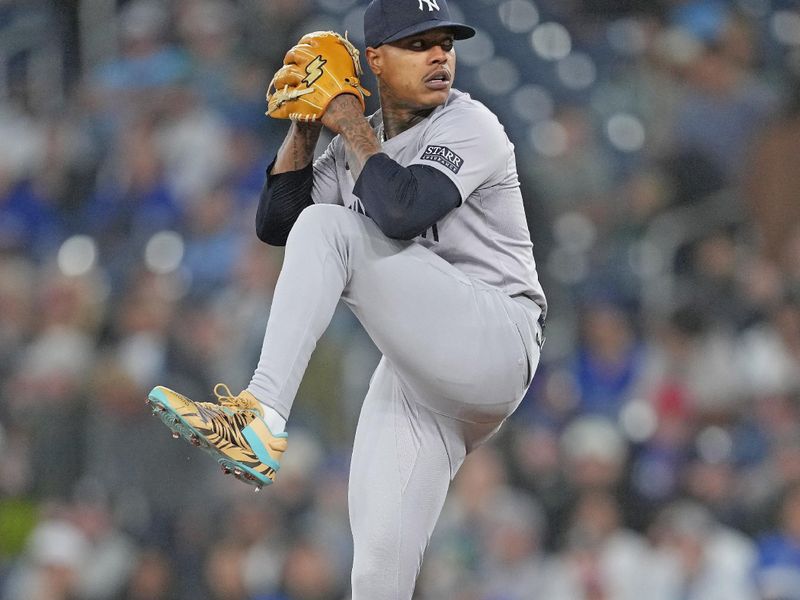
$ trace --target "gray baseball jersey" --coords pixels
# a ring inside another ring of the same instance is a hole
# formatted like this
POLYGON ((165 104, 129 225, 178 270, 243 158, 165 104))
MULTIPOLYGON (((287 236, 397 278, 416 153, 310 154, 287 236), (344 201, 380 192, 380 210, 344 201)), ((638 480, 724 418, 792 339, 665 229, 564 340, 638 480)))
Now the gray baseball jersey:
MULTIPOLYGON (((511 296, 527 295, 546 312, 546 300, 538 278, 520 190, 513 146, 496 116, 482 104, 461 91, 452 90, 447 103, 435 109, 429 117, 411 128, 382 143, 383 152, 403 166, 418 164, 434 167, 451 179, 460 192, 462 204, 415 240, 470 276, 502 290, 511 296)), ((364 214, 363 204, 353 193, 354 181, 347 164, 343 139, 337 135, 314 164, 315 176, 312 197, 315 203, 340 204, 364 214)), ((380 109, 369 119, 381 138, 383 126, 380 109)))

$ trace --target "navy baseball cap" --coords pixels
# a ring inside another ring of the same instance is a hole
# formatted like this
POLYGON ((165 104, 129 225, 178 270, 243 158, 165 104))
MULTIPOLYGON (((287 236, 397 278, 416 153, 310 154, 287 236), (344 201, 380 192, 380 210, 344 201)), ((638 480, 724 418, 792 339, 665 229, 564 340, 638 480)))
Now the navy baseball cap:
POLYGON ((471 27, 451 20, 446 0, 372 0, 366 9, 364 16, 364 37, 366 47, 374 47, 435 28, 446 27, 453 32, 455 39, 465 39, 473 37, 477 31, 471 27))

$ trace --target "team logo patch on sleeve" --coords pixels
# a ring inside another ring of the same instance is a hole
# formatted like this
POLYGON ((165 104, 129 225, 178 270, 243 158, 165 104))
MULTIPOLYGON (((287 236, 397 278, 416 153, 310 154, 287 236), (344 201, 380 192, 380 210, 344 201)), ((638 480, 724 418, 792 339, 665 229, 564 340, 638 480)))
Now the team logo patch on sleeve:
POLYGON ((421 157, 421 159, 436 162, 443 165, 449 169, 454 173, 458 173, 463 163, 463 159, 457 154, 448 148, 443 146, 429 145, 421 157))

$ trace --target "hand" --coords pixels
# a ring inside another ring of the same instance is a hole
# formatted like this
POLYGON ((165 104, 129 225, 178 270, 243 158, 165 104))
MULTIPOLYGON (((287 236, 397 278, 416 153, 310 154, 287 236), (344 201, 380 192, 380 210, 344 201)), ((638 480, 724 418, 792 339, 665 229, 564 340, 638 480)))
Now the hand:
POLYGON ((333 99, 320 119, 323 125, 336 134, 345 133, 349 127, 357 126, 362 126, 366 120, 361 102, 355 95, 347 93, 339 95, 333 99))

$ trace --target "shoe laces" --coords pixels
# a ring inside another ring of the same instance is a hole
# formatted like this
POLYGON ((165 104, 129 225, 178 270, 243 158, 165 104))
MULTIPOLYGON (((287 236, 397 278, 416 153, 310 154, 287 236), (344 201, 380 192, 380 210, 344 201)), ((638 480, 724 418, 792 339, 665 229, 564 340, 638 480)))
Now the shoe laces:
POLYGON ((209 419, 227 423, 237 429, 242 429, 248 425, 256 413, 246 399, 232 395, 229 388, 224 384, 217 384, 214 389, 214 393, 219 403, 207 402, 196 402, 197 406, 207 412, 205 414, 209 419))
POLYGON ((244 398, 240 395, 234 396, 228 386, 223 383, 217 383, 214 388, 214 393, 220 405, 239 410, 245 410, 252 411, 253 409, 252 403, 249 399, 244 398))

